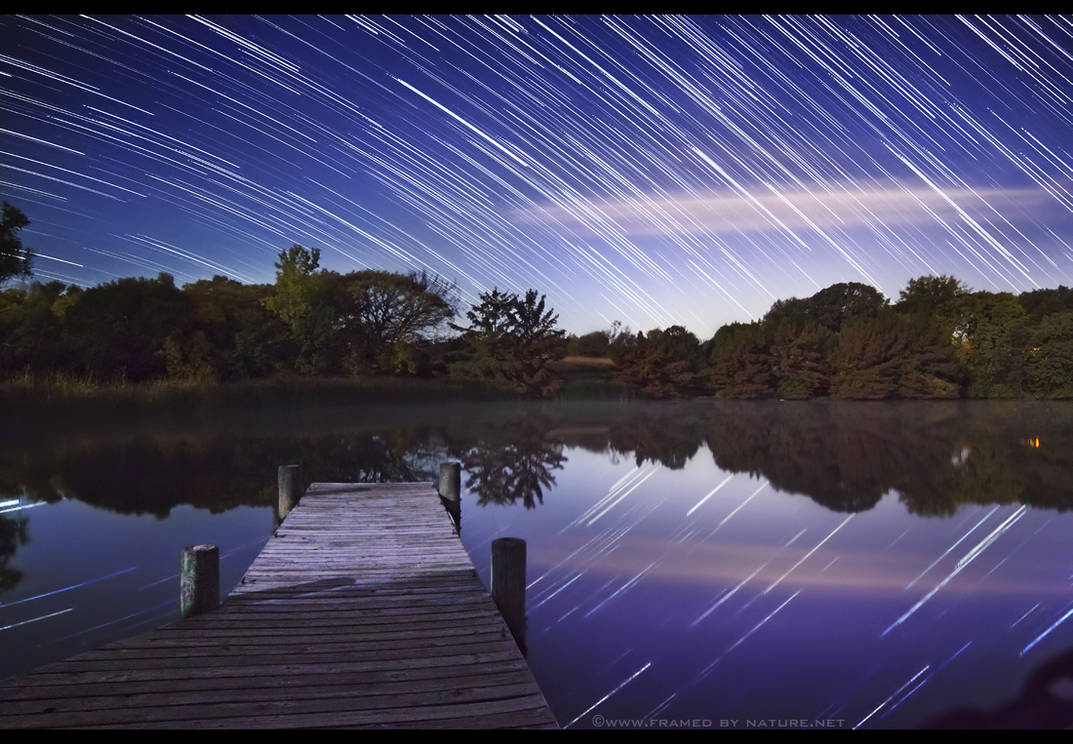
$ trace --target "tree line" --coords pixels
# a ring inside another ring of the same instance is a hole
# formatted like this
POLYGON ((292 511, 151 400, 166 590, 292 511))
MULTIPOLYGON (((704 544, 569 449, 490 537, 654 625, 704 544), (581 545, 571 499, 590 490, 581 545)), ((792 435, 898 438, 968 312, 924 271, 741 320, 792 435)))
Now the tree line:
MULTIPOLYGON (((837 283, 805 299, 778 300, 759 321, 727 323, 705 342, 680 325, 634 333, 616 321, 609 330, 568 337, 543 295, 532 289, 519 294, 492 289, 462 313, 457 286, 441 277, 419 272, 404 274, 370 270, 341 273, 319 268, 320 251, 295 245, 277 255, 275 284, 244 284, 219 275, 177 287, 172 276, 125 278, 86 289, 54 280, 0 291, 0 373, 6 377, 66 374, 97 382, 171 380, 207 383, 254 379, 289 373, 312 376, 417 376, 481 382, 533 397, 548 397, 563 388, 565 356, 602 357, 613 361, 612 377, 651 398, 713 395, 728 398, 1073 398, 1073 290, 1063 287, 1020 293, 973 291, 951 275, 913 278, 893 304, 869 284, 837 283)), ((0 280, 29 273, 30 252, 22 247, 17 232, 29 222, 20 211, 5 202, 0 240, 0 280)))
POLYGON ((1073 290, 1063 286, 1020 293, 972 291, 953 276, 912 278, 893 304, 872 286, 858 283, 836 283, 805 299, 778 300, 758 322, 725 324, 705 343, 680 325, 634 334, 620 326, 568 340, 568 350, 575 354, 594 354, 614 359, 619 376, 653 397, 712 395, 725 398, 842 399, 1073 397, 1073 290))
POLYGON ((555 381, 544 365, 553 358, 563 331, 554 328, 557 317, 532 290, 523 297, 494 290, 466 313, 471 326, 447 325, 457 314, 457 293, 453 284, 425 273, 402 274, 372 270, 345 273, 319 269, 319 252, 295 245, 279 255, 275 284, 244 284, 219 275, 178 287, 166 272, 154 278, 125 278, 86 289, 53 280, 0 291, 0 368, 7 376, 69 374, 97 382, 175 380, 209 383, 255 379, 285 373, 313 376, 446 376, 463 380, 476 379, 537 395, 553 390, 555 381))
MULTIPOLYGON (((533 289, 523 295, 495 290, 485 293, 463 314, 469 325, 452 323, 460 314, 457 286, 443 278, 423 272, 399 273, 371 270, 342 273, 320 268, 320 251, 295 245, 279 253, 274 284, 244 284, 219 275, 177 287, 172 275, 124 278, 86 289, 58 281, 39 282, 0 291, 0 376, 38 379, 61 374, 101 383, 167 380, 209 384, 262 378, 290 373, 309 376, 377 377, 382 376, 440 377, 484 382, 532 397, 552 394, 562 382, 547 365, 562 356, 564 331, 556 327, 558 316, 533 289)), ((18 232, 30 222, 18 209, 5 202, 0 230, 0 280, 30 275, 31 252, 22 246, 18 232)))

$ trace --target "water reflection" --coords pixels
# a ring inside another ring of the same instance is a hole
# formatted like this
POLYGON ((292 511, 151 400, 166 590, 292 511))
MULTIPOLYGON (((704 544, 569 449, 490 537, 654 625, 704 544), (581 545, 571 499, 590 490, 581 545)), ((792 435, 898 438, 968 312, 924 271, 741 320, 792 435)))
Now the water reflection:
POLYGON ((1036 406, 959 404, 933 406, 912 403, 891 405, 793 404, 759 406, 747 422, 743 416, 714 418, 707 429, 708 444, 720 469, 761 473, 779 490, 805 494, 837 511, 862 511, 872 508, 886 492, 896 491, 909 512, 927 516, 952 515, 960 503, 1022 503, 1045 508, 1069 509, 1073 492, 1073 471, 1054 467, 1056 459, 1069 463, 1071 437, 1069 415, 1052 416, 1047 405, 1036 406), (1024 446, 1024 432, 1046 430, 1054 447, 1031 450, 1024 446))
POLYGON ((19 546, 26 543, 29 539, 26 519, 22 516, 12 517, 0 515, 0 594, 14 587, 22 577, 22 572, 9 565, 19 546))
MULTIPOLYGON (((136 432, 102 423, 96 428, 70 432, 47 428, 47 436, 21 438, 0 449, 0 500, 20 496, 52 503, 66 496, 125 514, 150 514, 163 519, 176 505, 187 504, 217 512, 243 505, 271 505, 274 495, 275 464, 295 461, 315 480, 360 482, 433 480, 439 460, 455 457, 463 461, 467 488, 477 493, 479 504, 522 503, 529 510, 541 504, 574 447, 678 470, 705 448, 723 472, 755 474, 779 491, 805 495, 835 512, 861 512, 873 508, 886 493, 895 492, 911 513, 929 516, 952 515, 961 503, 1012 504, 1067 510, 1073 503, 1073 414, 1059 404, 927 403, 717 402, 664 404, 579 404, 527 407, 474 404, 429 412, 410 409, 352 412, 280 426, 268 435, 256 420, 229 419, 188 428, 142 419, 136 432)), ((3 534, 24 534, 12 525, 3 534)))
POLYGON ((526 509, 533 509, 539 503, 543 504, 544 490, 554 488, 556 481, 551 471, 562 469, 567 458, 563 451, 563 443, 551 433, 558 422, 554 416, 538 415, 509 420, 480 432, 478 442, 467 449, 462 458, 462 468, 466 476, 465 487, 477 495, 478 505, 522 503, 526 509))
POLYGON ((305 432, 292 438, 267 437, 249 433, 242 437, 170 432, 157 437, 83 439, 71 444, 58 442, 0 455, 0 470, 7 482, 19 484, 0 494, 1 499, 20 492, 34 500, 53 503, 67 497, 123 514, 149 514, 164 519, 175 506, 186 504, 218 513, 239 506, 271 505, 275 497, 275 464, 295 461, 322 480, 350 482, 416 481, 428 479, 428 470, 420 464, 427 443, 421 432, 398 429, 382 433, 332 434, 305 432))
POLYGON ((960 707, 948 711, 926 722, 922 727, 933 729, 1069 729, 1073 723, 1073 646, 1038 664, 1023 685, 1017 697, 999 706, 988 709, 960 707))
POLYGON ((414 407, 263 410, 162 420, 150 417, 30 426, 0 446, 0 500, 24 495, 54 503, 0 531, 0 569, 6 569, 0 625, 48 617, 8 632, 26 634, 26 648, 120 621, 109 615, 80 620, 63 593, 54 605, 14 604, 74 582, 115 575, 86 588, 86 607, 116 606, 139 593, 145 600, 115 613, 149 623, 169 599, 178 547, 145 560, 169 529, 175 546, 198 540, 260 547, 240 506, 272 511, 277 464, 298 463, 309 481, 436 481, 440 461, 461 460, 468 526, 461 535, 480 574, 487 576, 489 543, 504 535, 524 537, 529 545, 528 630, 531 663, 561 721, 569 721, 610 691, 619 690, 594 713, 635 718, 666 703, 668 717, 838 717, 860 721, 910 679, 917 679, 866 722, 866 726, 913 724, 940 715, 960 699, 991 709, 1015 695, 1027 665, 1055 650, 1043 643, 1024 660, 1015 653, 1068 612, 1068 527, 1073 499, 1073 407, 1054 403, 877 403, 688 401, 664 403, 476 404, 414 407), (82 532, 112 556, 110 565, 83 565, 82 532), (232 520, 211 536, 192 506, 232 520), (78 569, 42 577, 63 556, 78 569), (23 554, 49 557, 18 563, 17 551, 33 533, 23 554), (103 602, 88 597, 102 586, 112 592, 103 602), (927 694, 902 701, 920 683, 927 694))

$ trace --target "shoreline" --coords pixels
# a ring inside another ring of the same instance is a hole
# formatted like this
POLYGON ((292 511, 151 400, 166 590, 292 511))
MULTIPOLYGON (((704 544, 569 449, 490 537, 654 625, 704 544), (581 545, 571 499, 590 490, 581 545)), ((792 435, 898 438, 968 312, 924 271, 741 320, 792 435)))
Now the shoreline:
POLYGON ((802 398, 758 397, 723 397, 711 394, 656 397, 646 396, 640 387, 604 375, 567 374, 562 388, 554 395, 544 398, 529 397, 487 383, 434 378, 369 377, 364 378, 279 376, 230 382, 209 382, 160 380, 136 383, 122 381, 98 382, 60 376, 41 379, 18 378, 0 381, 0 406, 11 407, 89 403, 108 403, 123 405, 225 404, 230 406, 263 403, 315 403, 319 404, 469 402, 665 401, 813 402, 978 401, 1069 401, 1073 398, 1022 396, 980 398, 967 396, 862 398, 823 396, 802 398))

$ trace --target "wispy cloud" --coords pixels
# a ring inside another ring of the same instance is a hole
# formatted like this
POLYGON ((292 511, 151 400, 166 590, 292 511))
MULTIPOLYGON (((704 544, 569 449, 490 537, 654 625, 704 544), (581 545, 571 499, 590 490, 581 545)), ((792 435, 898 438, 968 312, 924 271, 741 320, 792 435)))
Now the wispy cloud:
POLYGON ((628 237, 680 234, 728 235, 742 232, 842 230, 871 227, 932 226, 944 221, 958 222, 963 219, 958 210, 974 217, 997 218, 997 212, 1010 220, 1014 212, 1036 212, 1054 199, 1040 188, 961 188, 939 191, 925 187, 911 187, 895 183, 885 187, 868 189, 818 187, 814 190, 775 191, 762 185, 750 187, 748 195, 730 190, 625 199, 550 204, 511 213, 515 223, 554 223, 575 228, 599 230, 612 220, 628 237))

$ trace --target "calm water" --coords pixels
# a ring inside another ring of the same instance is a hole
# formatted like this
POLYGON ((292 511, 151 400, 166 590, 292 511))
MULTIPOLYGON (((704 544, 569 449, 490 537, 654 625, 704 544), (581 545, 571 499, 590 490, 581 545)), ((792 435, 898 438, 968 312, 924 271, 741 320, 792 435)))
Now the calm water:
POLYGON ((1073 663, 1073 403, 667 403, 480 404, 350 409, 307 405, 279 410, 219 407, 138 415, 82 407, 17 418, 0 443, 0 679, 173 620, 178 616, 178 557, 183 545, 208 542, 220 545, 224 590, 235 584, 272 532, 276 464, 298 461, 314 481, 432 480, 441 460, 463 461, 462 538, 487 586, 490 542, 504 535, 528 540, 528 660, 562 726, 675 726, 686 718, 740 728, 822 720, 843 728, 930 726, 955 710, 979 710, 963 724, 1051 722, 1046 710, 1070 708, 1073 663))

